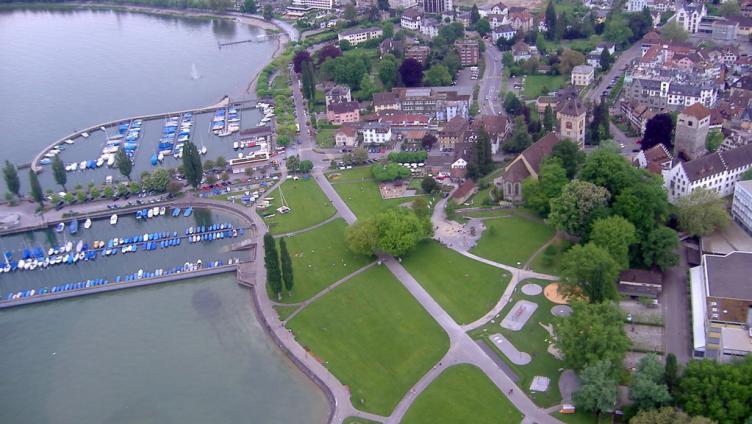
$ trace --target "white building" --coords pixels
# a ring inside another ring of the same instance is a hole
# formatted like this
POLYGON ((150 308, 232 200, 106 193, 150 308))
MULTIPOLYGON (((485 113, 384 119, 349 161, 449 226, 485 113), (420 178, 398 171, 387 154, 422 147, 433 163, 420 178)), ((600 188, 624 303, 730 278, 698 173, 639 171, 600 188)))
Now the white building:
POLYGON ((594 76, 594 67, 589 65, 577 65, 572 69, 571 78, 571 84, 575 86, 587 86, 593 82, 594 76))
POLYGON ((489 7, 485 7, 479 8, 479 13, 481 17, 486 17, 490 15, 508 15, 509 11, 508 6, 500 2, 489 7))
POLYGON ((513 39, 517 32, 509 25, 502 25, 492 30, 491 35, 494 43, 496 43, 499 38, 503 38, 507 40, 513 39))
POLYGON ((439 32, 439 24, 436 20, 431 18, 427 18, 422 21, 420 28, 420 32, 425 36, 429 38, 433 38, 437 36, 439 32))
POLYGON ((735 186, 732 208, 732 216, 744 229, 750 233, 752 233, 752 180, 750 180, 737 182, 735 186))
POLYGON ((415 31, 419 31, 421 26, 422 14, 415 9, 408 9, 403 12, 401 17, 400 24, 403 28, 415 31))
POLYGON ((674 20, 680 25, 689 33, 698 33, 700 22, 703 17, 707 15, 707 11, 704 4, 697 5, 693 4, 689 4, 678 8, 675 14, 672 18, 674 20))
POLYGON ((626 4, 625 5, 625 10, 628 12, 641 12, 646 6, 647 8, 647 1, 645 0, 627 0, 626 4))
POLYGON ((338 34, 338 41, 347 40, 350 44, 354 46, 376 38, 381 37, 383 34, 382 28, 374 27, 373 28, 357 29, 353 29, 342 32, 338 34))
POLYGON ((364 144, 369 145, 383 145, 389 143, 392 137, 391 126, 380 123, 371 122, 364 125, 359 131, 362 135, 364 144))
POLYGON ((714 191, 722 197, 731 195, 734 191, 734 186, 744 172, 752 167, 752 143, 724 152, 718 152, 703 156, 691 161, 678 163, 667 171, 662 172, 664 183, 670 201, 674 202, 679 198, 689 194, 699 187, 714 191))
POLYGON ((304 7, 316 9, 330 10, 335 8, 335 0, 293 0, 293 6, 304 7))

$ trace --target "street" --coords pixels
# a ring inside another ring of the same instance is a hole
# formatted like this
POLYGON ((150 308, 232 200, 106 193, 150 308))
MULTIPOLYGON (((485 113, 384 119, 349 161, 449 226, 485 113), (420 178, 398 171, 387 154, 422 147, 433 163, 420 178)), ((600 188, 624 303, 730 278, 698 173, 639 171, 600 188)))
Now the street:
POLYGON ((483 76, 480 81, 479 99, 478 100, 481 114, 496 114, 507 115, 502 106, 503 99, 500 98, 501 83, 502 79, 503 66, 501 62, 502 54, 495 45, 484 41, 485 47, 484 59, 486 68, 483 76))

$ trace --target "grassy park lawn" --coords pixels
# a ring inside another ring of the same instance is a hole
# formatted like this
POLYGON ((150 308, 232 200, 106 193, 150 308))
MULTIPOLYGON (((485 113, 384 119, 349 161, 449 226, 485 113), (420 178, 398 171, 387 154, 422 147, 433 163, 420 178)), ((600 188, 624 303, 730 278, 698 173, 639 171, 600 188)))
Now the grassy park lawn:
POLYGON ((407 391, 448 351, 449 341, 446 334, 397 280, 386 267, 380 266, 371 269, 355 277, 314 302, 288 322, 287 327, 292 330, 298 341, 320 359, 342 383, 350 387, 353 405, 360 409, 382 415, 388 416, 407 391))
POLYGON ((515 211, 508 211, 510 216, 484 220, 486 228, 477 244, 470 252, 494 261, 514 266, 519 261, 522 265, 541 246, 554 236, 555 231, 551 226, 517 215, 515 211))
POLYGON ((274 306, 274 308, 278 315, 280 320, 284 321, 288 317, 296 310, 300 307, 298 306, 274 306))
POLYGON ((344 421, 343 419, 343 424, 379 424, 378 422, 369 420, 364 418, 356 417, 347 417, 344 421))
POLYGON ((489 423, 516 423, 521 421, 523 416, 487 377, 482 371, 472 365, 464 364, 448 368, 421 393, 408 410, 402 422, 408 424, 472 423, 478 424, 489 423))
POLYGON ((565 76, 561 75, 552 76, 548 75, 528 75, 526 78, 523 93, 526 98, 530 99, 534 99, 541 95, 545 95, 547 92, 559 90, 565 81, 565 76), (543 88, 547 88, 546 92, 543 92, 543 88))
POLYGON ((331 147, 335 145, 335 137, 336 129, 332 129, 326 128, 328 129, 321 129, 317 130, 316 137, 316 142, 318 146, 325 147, 331 147))
POLYGON ((404 258, 402 263, 409 272, 458 323, 463 324, 472 322, 487 313, 497 303, 510 280, 511 276, 508 272, 479 262, 466 257, 433 241, 422 242, 410 255, 404 258))
POLYGON ((545 281, 532 279, 521 282, 508 304, 502 311, 495 323, 490 323, 471 332, 472 337, 482 339, 501 357, 520 378, 518 384, 531 398, 538 406, 548 407, 558 404, 561 400, 558 384, 560 374, 559 369, 563 367, 563 362, 555 358, 547 352, 549 333, 538 323, 551 324, 555 318, 550 311, 554 304, 547 300, 543 294, 535 296, 525 296, 520 289, 523 285, 532 282, 537 283, 543 287, 549 283, 545 281), (537 303, 538 307, 533 315, 521 330, 516 332, 502 328, 499 324, 520 298, 537 303), (487 337, 495 333, 502 333, 519 351, 529 353, 532 357, 532 361, 526 365, 515 365, 506 358, 487 337), (547 377, 551 380, 548 390, 542 393, 530 393, 529 388, 533 378, 538 375, 547 377))
POLYGON ((294 303, 306 300, 328 286, 369 263, 371 259, 367 257, 354 254, 347 249, 344 240, 344 235, 346 224, 344 220, 338 219, 314 230, 297 235, 293 237, 286 238, 288 251, 293 260, 294 289, 291 296, 283 295, 281 302, 286 303, 294 303))
POLYGON ((327 176, 332 184, 336 183, 358 181, 368 180, 372 179, 371 166, 360 166, 347 170, 339 170, 328 172, 327 176))
POLYGON ((264 195, 272 198, 271 205, 265 212, 274 214, 274 216, 264 219, 273 234, 281 234, 303 229, 319 223, 334 215, 336 210, 320 188, 313 178, 306 179, 302 178, 296 181, 291 179, 284 182, 278 189, 264 195), (292 210, 282 215, 276 211, 282 204, 283 195, 287 205, 292 210))
POLYGON ((540 252, 533 260, 531 264, 531 267, 534 271, 552 275, 559 275, 561 271, 561 261, 564 253, 572 244, 565 241, 558 241, 551 244, 555 249, 554 254, 547 257, 545 250, 540 252))
POLYGON ((588 413, 584 412, 578 412, 574 414, 562 414, 557 412, 551 415, 561 421, 565 423, 572 424, 591 424, 610 423, 611 421, 610 416, 607 415, 600 418, 588 413))

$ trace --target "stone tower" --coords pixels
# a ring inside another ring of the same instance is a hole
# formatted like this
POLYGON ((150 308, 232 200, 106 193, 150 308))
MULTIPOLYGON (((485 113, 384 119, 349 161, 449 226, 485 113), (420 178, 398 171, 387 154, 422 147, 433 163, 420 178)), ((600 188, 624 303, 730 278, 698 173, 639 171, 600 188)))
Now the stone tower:
POLYGON ((576 93, 568 93, 565 97, 560 100, 557 106, 556 115, 559 132, 562 139, 570 139, 578 144, 580 148, 584 148, 586 124, 586 109, 579 99, 576 93))
POLYGON ((706 139, 709 131, 710 115, 710 111, 699 102, 685 108, 681 112, 678 116, 675 133, 675 148, 677 157, 683 156, 687 160, 693 160, 706 154, 706 139))

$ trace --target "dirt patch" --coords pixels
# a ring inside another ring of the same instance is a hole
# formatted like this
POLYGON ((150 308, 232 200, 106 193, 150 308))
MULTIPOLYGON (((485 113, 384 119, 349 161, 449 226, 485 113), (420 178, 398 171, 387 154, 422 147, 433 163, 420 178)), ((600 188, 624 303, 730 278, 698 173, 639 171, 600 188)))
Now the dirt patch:
POLYGON ((389 199, 405 197, 411 197, 416 195, 415 190, 408 188, 407 184, 401 183, 397 184, 393 183, 380 183, 379 186, 380 192, 383 199, 389 199))
POLYGON ((635 324, 625 324, 624 327, 625 332, 632 342, 633 348, 638 350, 653 351, 659 352, 663 351, 663 328, 661 327, 635 324))
POLYGON ((544 289, 544 294, 547 299, 552 302, 558 304, 569 304, 568 300, 564 297, 560 295, 558 290, 559 284, 557 282, 547 285, 544 289))

